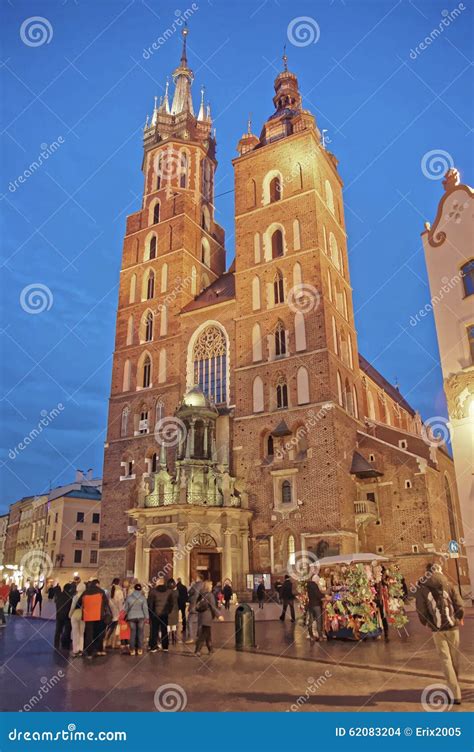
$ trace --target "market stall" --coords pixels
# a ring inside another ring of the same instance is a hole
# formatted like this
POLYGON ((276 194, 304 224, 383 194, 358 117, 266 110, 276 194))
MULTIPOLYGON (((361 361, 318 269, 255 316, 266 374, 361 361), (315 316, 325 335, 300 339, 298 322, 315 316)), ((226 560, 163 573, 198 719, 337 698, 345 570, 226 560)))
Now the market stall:
POLYGON ((361 640, 380 638, 383 634, 387 640, 390 626, 406 632, 407 618, 404 611, 402 577, 396 565, 387 565, 387 558, 369 553, 324 557, 318 561, 318 575, 320 587, 326 594, 324 602, 323 619, 324 630, 328 640, 337 639, 361 640))

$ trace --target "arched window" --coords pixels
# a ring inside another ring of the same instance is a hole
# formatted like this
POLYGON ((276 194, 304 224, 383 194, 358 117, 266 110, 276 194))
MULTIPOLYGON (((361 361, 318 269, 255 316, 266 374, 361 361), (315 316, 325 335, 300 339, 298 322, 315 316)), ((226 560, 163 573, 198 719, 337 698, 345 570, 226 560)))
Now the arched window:
POLYGON ((293 267, 293 286, 296 287, 300 287, 302 284, 302 268, 300 263, 296 262, 293 267))
POLYGON ((209 325, 198 336, 194 344, 192 354, 194 383, 200 386, 203 392, 217 404, 227 402, 227 347, 225 333, 215 325, 209 325))
POLYGON ((261 262, 261 240, 260 235, 258 232, 254 234, 254 261, 256 264, 261 262))
POLYGON ((269 195, 270 203, 276 202, 276 201, 280 200, 281 196, 281 182, 279 176, 276 176, 271 179, 269 186, 269 195))
POLYGON ((148 274, 144 279, 144 294, 141 299, 147 300, 145 299, 151 300, 154 296, 154 284, 155 276, 153 270, 149 270, 148 274))
POLYGON ((161 349, 159 354, 158 373, 158 382, 163 384, 166 380, 167 359, 166 352, 166 348, 161 349))
POLYGON ((263 412, 264 408, 264 393, 263 382, 261 377, 257 376, 253 382, 253 412, 256 413, 263 412))
POLYGON ((191 293, 194 295, 198 294, 197 293, 197 273, 196 268, 194 265, 191 270, 191 293))
MULTIPOLYGON (((281 489, 282 497, 281 499, 284 504, 292 502, 292 495, 291 484, 289 480, 284 480, 281 489)), ((293 546, 294 544, 294 537, 293 539, 293 546)))
POLYGON ((255 276, 252 280, 252 310, 259 310, 261 306, 260 289, 260 280, 258 276, 255 276))
POLYGON ((329 180, 325 180, 325 192, 326 204, 331 213, 335 215, 335 209, 333 191, 329 180))
POLYGON ((351 387, 349 382, 346 377, 344 388, 344 401, 346 410, 349 414, 354 415, 353 402, 353 397, 351 387))
POLYGON ((340 267, 339 253, 337 243, 334 235, 331 231, 329 237, 329 241, 330 257, 337 269, 341 268, 340 267))
POLYGON ((146 315, 145 324, 145 341, 152 341, 153 337, 153 314, 150 310, 146 315))
POLYGON ((158 456, 156 452, 154 452, 151 457, 150 468, 151 473, 156 473, 158 470, 158 456))
POLYGON ((142 373, 142 386, 145 388, 149 387, 151 383, 151 360, 150 355, 146 354, 143 360, 142 373))
POLYGON ((283 234, 280 229, 276 229, 272 235, 271 240, 272 258, 274 259, 283 256, 284 251, 283 238, 283 234))
POLYGON ((157 202, 154 207, 153 212, 153 224, 156 224, 160 222, 160 204, 161 203, 157 202))
POLYGON ((262 360, 262 347, 261 328, 259 323, 255 323, 252 329, 252 356, 253 362, 257 362, 262 360))
POLYGON ((274 456, 274 441, 272 435, 270 434, 267 439, 267 448, 266 446, 267 452, 267 456, 272 457, 274 456))
POLYGON ((328 267, 327 274, 328 289, 329 299, 331 303, 333 300, 332 280, 331 275, 329 268, 328 267))
MULTIPOLYGON (((204 159, 202 163, 202 191, 203 195, 206 200, 211 200, 212 180, 212 170, 210 160, 204 159)), ((209 226, 204 229, 209 229, 209 226)))
POLYGON ((283 323, 280 321, 277 325, 274 333, 275 349, 275 353, 276 357, 280 357, 286 354, 287 349, 286 344, 286 334, 283 323))
POLYGON ((299 405, 306 404, 310 403, 309 388, 309 379, 308 372, 306 368, 302 366, 298 369, 297 374, 297 401, 299 405))
POLYGON ((326 228, 323 224, 323 248, 325 253, 328 254, 328 248, 327 233, 326 228))
POLYGON ((123 379, 123 391, 129 391, 131 384, 131 362, 127 359, 124 364, 123 379))
POLYGON ((288 562, 288 566, 293 566, 296 561, 296 552, 295 539, 293 535, 289 535, 287 543, 288 562))
POLYGON ((161 398, 158 398, 155 405, 155 426, 160 423, 164 416, 164 404, 161 398))
POLYGON ((303 171, 302 166, 300 163, 296 163, 296 168, 295 172, 296 172, 297 181, 298 189, 301 190, 303 189, 303 171))
POLYGON ((160 336, 167 336, 168 314, 167 304, 162 304, 160 307, 160 336))
POLYGON ((127 436, 128 432, 128 422, 130 413, 130 409, 127 405, 122 411, 121 422, 121 434, 120 432, 121 437, 123 437, 127 436))
POLYGON ((162 268, 161 271, 161 292, 165 292, 167 291, 168 279, 168 264, 164 263, 162 268))
POLYGON ((158 157, 157 166, 157 171, 156 188, 158 191, 161 187, 162 183, 163 161, 163 155, 161 152, 158 157))
POLYGON ((357 393, 355 386, 353 386, 353 413, 356 418, 360 418, 359 417, 358 398, 357 393))
POLYGON ((304 314, 300 311, 295 312, 295 348, 297 352, 304 351, 307 346, 306 342, 305 321, 304 314))
POLYGON ((149 245, 148 254, 148 258, 151 260, 156 258, 157 244, 157 239, 155 235, 153 235, 150 240, 149 245))
POLYGON ((210 213, 208 208, 205 204, 202 208, 201 219, 201 225, 203 229, 207 232, 209 232, 210 228, 210 213))
POLYGON ((371 420, 375 420, 376 418, 374 399, 372 393, 369 391, 367 391, 367 400, 368 418, 371 420))
POLYGON ((348 357, 349 365, 352 369, 353 367, 353 351, 351 334, 349 332, 348 337, 348 357))
POLYGON ((201 241, 201 258, 202 262, 205 266, 210 267, 211 265, 211 254, 210 245, 207 239, 203 238, 201 241))
POLYGON ((457 540, 457 531, 456 520, 453 501, 449 481, 447 476, 445 474, 444 480, 445 494, 447 507, 450 535, 452 540, 457 540))
POLYGON ((133 330, 134 320, 133 316, 128 317, 127 328, 127 335, 126 344, 129 345, 133 344, 133 330))
POLYGON ((189 162, 188 155, 183 150, 180 155, 180 171, 179 184, 180 188, 188 188, 188 170, 189 162))
POLYGON ((469 296, 474 295, 474 259, 471 259, 461 267, 461 272, 465 297, 469 296))
POLYGON ((287 383, 282 375, 277 382, 276 391, 277 405, 277 409, 288 408, 288 390, 287 383))
POLYGON ((301 242, 300 223, 298 219, 293 220, 293 246, 294 250, 300 250, 301 246, 301 242))
POLYGON ((274 289, 274 303, 279 304, 284 302, 284 283, 282 271, 278 270, 275 274, 273 285, 274 289))
POLYGON ((136 274, 133 274, 130 280, 129 301, 130 304, 135 302, 136 292, 137 277, 136 274))
POLYGON ((246 191, 246 204, 247 208, 253 208, 256 204, 256 185, 255 180, 251 179, 247 182, 246 191))
POLYGON ((337 372, 337 382, 338 402, 341 407, 345 406, 344 405, 343 393, 342 386, 342 382, 341 377, 339 372, 337 372))
POLYGON ((332 325, 333 341, 333 345, 335 354, 339 355, 339 344, 336 323, 334 316, 332 316, 332 325))

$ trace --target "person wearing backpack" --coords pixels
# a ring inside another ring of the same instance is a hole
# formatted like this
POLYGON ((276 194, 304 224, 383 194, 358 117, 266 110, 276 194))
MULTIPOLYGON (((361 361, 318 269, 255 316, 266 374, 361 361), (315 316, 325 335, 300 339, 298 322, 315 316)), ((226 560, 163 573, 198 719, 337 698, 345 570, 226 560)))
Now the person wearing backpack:
POLYGON ((212 591, 212 582, 209 580, 205 580, 202 585, 201 591, 196 604, 196 609, 198 617, 198 635, 195 648, 195 655, 199 657, 202 645, 206 642, 209 654, 213 653, 212 642, 212 623, 215 617, 220 621, 224 621, 224 616, 219 614, 216 603, 215 597, 212 591))
POLYGON ((462 601, 454 588, 443 574, 439 564, 432 564, 428 569, 427 573, 418 587, 416 598, 416 607, 421 624, 431 629, 436 650, 440 658, 447 685, 452 693, 454 705, 461 705, 461 691, 458 679, 459 673, 459 625, 463 625, 464 610, 462 601))
POLYGON ((161 647, 164 652, 168 652, 169 645, 168 628, 168 617, 173 608, 173 597, 172 593, 166 586, 164 577, 159 576, 156 586, 150 590, 148 597, 148 606, 150 614, 150 633, 149 650, 153 653, 158 650, 158 637, 161 641, 161 647))
POLYGON ((78 600, 78 604, 82 609, 82 619, 85 623, 84 643, 86 656, 89 660, 96 656, 106 656, 103 645, 106 629, 111 620, 111 614, 106 595, 103 589, 100 587, 98 579, 94 579, 88 582, 85 590, 78 600))

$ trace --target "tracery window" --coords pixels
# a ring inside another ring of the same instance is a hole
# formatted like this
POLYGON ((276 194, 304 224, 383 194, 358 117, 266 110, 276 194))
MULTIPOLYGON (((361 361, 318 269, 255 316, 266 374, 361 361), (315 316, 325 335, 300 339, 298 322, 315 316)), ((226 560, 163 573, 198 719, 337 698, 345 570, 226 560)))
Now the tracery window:
POLYGON ((296 554, 295 539, 293 535, 289 535, 287 544, 288 560, 288 565, 291 566, 295 564, 296 558, 296 554))
POLYGON ((226 402, 227 398, 227 348, 225 335, 221 329, 214 325, 210 325, 200 333, 194 345, 192 356, 194 372, 194 383, 199 385, 203 392, 217 404, 226 402))
POLYGON ((283 276, 280 270, 278 270, 275 275, 273 284, 274 292, 274 303, 279 304, 284 302, 284 283, 283 276))
POLYGON ((275 355, 278 357, 286 355, 286 334, 283 323, 279 321, 274 333, 275 341, 275 355))
POLYGON ((292 500, 291 485, 290 481, 286 480, 282 482, 282 503, 291 503, 292 500))
POLYGON ((277 404, 277 408, 280 409, 288 407, 288 389, 287 384, 283 376, 279 378, 276 388, 277 404))

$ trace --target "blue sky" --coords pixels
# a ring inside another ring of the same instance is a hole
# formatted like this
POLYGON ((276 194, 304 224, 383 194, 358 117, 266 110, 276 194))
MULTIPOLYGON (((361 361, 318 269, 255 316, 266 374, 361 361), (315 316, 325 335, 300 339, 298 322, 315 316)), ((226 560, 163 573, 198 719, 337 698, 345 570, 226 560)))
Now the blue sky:
POLYGON ((433 318, 429 316, 412 328, 409 321, 430 299, 420 235, 425 220, 433 220, 442 191, 441 180, 426 177, 420 163, 426 153, 442 150, 459 169, 465 182, 472 182, 472 81, 468 67, 472 54, 472 5, 422 0, 289 2, 285 0, 169 2, 106 0, 13 1, 3 4, 1 87, 4 101, 1 130, 2 165, 2 403, 3 417, 0 509, 29 493, 40 493, 72 478, 76 467, 101 472, 106 423, 121 252, 126 215, 139 209, 142 189, 142 126, 180 54, 180 34, 175 33, 151 55, 144 54, 182 12, 196 7, 190 19, 189 62, 195 73, 195 103, 203 83, 212 107, 218 139, 218 180, 217 219, 226 229, 229 262, 234 253, 232 158, 251 111, 255 132, 272 112, 273 79, 281 67, 282 46, 286 43, 290 69, 298 76, 305 106, 316 115, 319 128, 325 128, 344 182, 350 265, 360 351, 390 380, 397 379, 402 392, 425 418, 446 413, 433 318), (415 50, 454 8, 463 8, 424 51, 415 50), (19 176, 54 142, 49 158, 20 183, 19 176), (17 447, 44 418, 43 429, 25 450, 17 447), (291 35, 303 23, 309 25, 309 37, 291 35), (39 37, 27 20, 40 15, 39 37), (27 288, 42 286, 36 299, 27 288), (60 404, 56 418, 45 417, 60 404))

